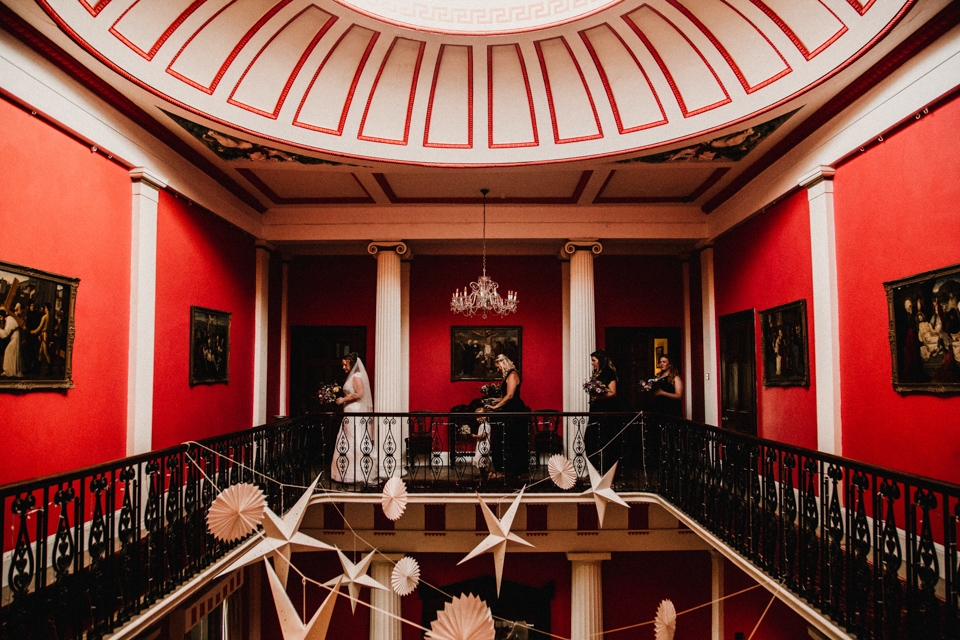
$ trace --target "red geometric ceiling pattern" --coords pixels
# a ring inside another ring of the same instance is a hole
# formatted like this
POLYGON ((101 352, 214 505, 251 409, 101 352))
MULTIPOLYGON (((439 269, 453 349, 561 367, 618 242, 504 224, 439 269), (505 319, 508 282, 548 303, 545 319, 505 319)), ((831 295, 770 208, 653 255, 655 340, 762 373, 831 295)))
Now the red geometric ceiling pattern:
MULTIPOLYGON (((149 92, 158 107, 233 133, 328 156, 429 165, 473 166, 535 163, 614 156, 648 150, 777 116, 802 104, 803 95, 858 58, 892 28, 913 4, 912 0, 632 0, 590 3, 591 10, 565 20, 559 14, 521 31, 497 31, 494 23, 443 29, 459 13, 438 11, 439 2, 429 2, 434 22, 416 30, 405 25, 403 17, 379 16, 370 10, 374 0, 349 5, 327 0, 41 0, 40 5, 72 38, 100 60, 149 92)), ((393 2, 413 17, 416 2, 393 2)), ((529 13, 533 2, 504 3, 529 13)))

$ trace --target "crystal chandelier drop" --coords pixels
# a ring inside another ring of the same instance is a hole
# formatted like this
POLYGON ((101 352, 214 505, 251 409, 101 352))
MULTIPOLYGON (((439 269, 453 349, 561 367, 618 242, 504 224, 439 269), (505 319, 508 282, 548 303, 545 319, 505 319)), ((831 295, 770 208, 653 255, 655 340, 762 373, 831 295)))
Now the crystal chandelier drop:
POLYGON ((486 197, 490 190, 484 188, 480 190, 483 196, 483 272, 478 281, 469 283, 470 293, 465 286, 463 291, 455 290, 451 300, 451 312, 460 313, 468 317, 481 314, 483 318, 487 317, 488 312, 503 316, 516 311, 518 303, 517 293, 509 290, 505 300, 497 292, 498 284, 486 275, 486 197))

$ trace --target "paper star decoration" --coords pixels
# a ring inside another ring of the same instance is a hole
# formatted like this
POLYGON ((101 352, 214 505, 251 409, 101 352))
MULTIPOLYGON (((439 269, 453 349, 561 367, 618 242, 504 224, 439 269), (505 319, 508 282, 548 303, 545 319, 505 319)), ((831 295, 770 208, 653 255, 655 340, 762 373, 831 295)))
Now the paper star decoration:
POLYGON ((323 640, 326 636, 336 600, 339 586, 331 590, 319 608, 308 623, 303 623, 279 579, 269 562, 264 559, 265 564, 279 619, 284 640, 323 640))
POLYGON ((612 467, 601 478, 600 474, 590 461, 589 458, 585 458, 587 465, 592 488, 583 493, 582 496, 592 495, 595 502, 598 514, 599 525, 602 529, 606 506, 608 502, 614 502, 628 508, 629 506, 612 488, 613 479, 617 468, 618 463, 614 463, 612 467))
POLYGON ((343 574, 325 583, 325 586, 339 585, 341 581, 348 587, 352 610, 355 614, 356 603, 361 586, 386 590, 390 590, 371 577, 366 574, 374 554, 376 550, 372 551, 359 562, 355 564, 349 560, 341 550, 337 549, 343 569, 343 574))
POLYGON ((280 519, 271 509, 266 508, 263 523, 263 539, 219 574, 222 575, 252 563, 263 557, 273 557, 276 573, 282 585, 286 586, 291 553, 295 551, 322 550, 335 550, 337 548, 299 532, 300 525, 315 488, 320 479, 319 475, 290 511, 280 519))
POLYGON ((525 486, 508 509, 503 518, 498 520, 483 500, 478 493, 478 497, 490 534, 472 551, 457 564, 459 565, 487 551, 492 549, 495 561, 497 592, 499 596, 503 567, 507 544, 510 541, 533 547, 533 545, 510 531, 524 491, 525 486))

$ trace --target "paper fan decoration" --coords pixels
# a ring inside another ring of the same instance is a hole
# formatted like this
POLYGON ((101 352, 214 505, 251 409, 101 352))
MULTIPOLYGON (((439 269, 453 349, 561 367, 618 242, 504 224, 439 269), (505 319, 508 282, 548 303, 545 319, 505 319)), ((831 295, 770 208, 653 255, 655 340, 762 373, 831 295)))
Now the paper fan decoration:
POLYGON ((576 481, 576 472, 571 461, 561 454, 556 454, 550 457, 548 464, 548 468, 549 474, 554 483, 560 488, 564 490, 568 490, 574 486, 576 481))
POLYGON ((489 607, 478 597, 470 594, 462 597, 454 597, 451 602, 445 604, 444 609, 438 613, 437 619, 431 623, 431 630, 427 632, 426 637, 432 640, 494 640, 495 636, 494 622, 489 607))
POLYGON ((657 610, 654 623, 655 633, 655 640, 673 640, 676 627, 676 610, 671 600, 665 599, 660 604, 657 610))
POLYGON ((230 543, 254 532, 263 520, 266 506, 264 495, 260 488, 250 483, 240 483, 231 486, 220 493, 212 503, 207 516, 207 526, 211 534, 219 540, 230 543))
POLYGON ((382 508, 384 513, 389 520, 394 521, 398 520, 403 514, 405 510, 408 498, 405 481, 396 476, 392 476, 385 484, 382 495, 382 508))
POLYGON ((419 583, 420 569, 416 560, 408 556, 404 556, 395 566, 392 573, 392 582, 393 590, 400 596, 405 596, 413 592, 419 583))

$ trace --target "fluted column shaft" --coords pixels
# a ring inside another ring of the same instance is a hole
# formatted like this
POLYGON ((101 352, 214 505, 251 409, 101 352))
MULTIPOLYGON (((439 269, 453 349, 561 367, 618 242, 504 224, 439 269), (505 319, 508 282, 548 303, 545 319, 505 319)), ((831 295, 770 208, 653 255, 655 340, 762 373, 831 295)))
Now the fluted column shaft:
MULTIPOLYGON (((566 405, 563 411, 574 412, 586 412, 589 408, 589 398, 582 388, 582 384, 592 374, 589 356, 596 348, 595 301, 594 282, 594 256, 602 252, 602 244, 594 241, 569 241, 564 248, 564 253, 570 256, 569 277, 569 347, 568 360, 565 364, 566 405)), ((565 448, 569 454, 574 448, 577 435, 572 429, 564 429, 565 448)))
POLYGON ((390 555, 386 556, 378 554, 372 560, 370 574, 373 579, 388 588, 388 590, 370 589, 370 602, 371 606, 369 634, 370 640, 401 640, 402 633, 401 618, 401 598, 390 588, 394 563, 403 557, 399 555, 390 555))
MULTIPOLYGON (((402 411, 402 332, 401 313, 402 285, 400 256, 406 253, 407 247, 401 242, 391 241, 387 242, 374 242, 368 245, 368 252, 377 258, 375 353, 374 411, 382 413, 396 413, 402 411)), ((397 445, 399 435, 395 424, 379 424, 377 428, 378 454, 380 465, 379 476, 386 477, 400 473, 400 466, 397 462, 397 445)))
POLYGON ((258 244, 256 248, 256 264, 255 285, 256 291, 254 321, 254 354, 253 377, 253 415, 252 426, 265 424, 267 418, 269 335, 269 281, 270 253, 267 247, 258 244))
POLYGON ((611 558, 610 553, 567 553, 567 559, 571 562, 572 570, 571 593, 571 640, 596 640, 603 635, 603 610, 601 562, 611 558))

